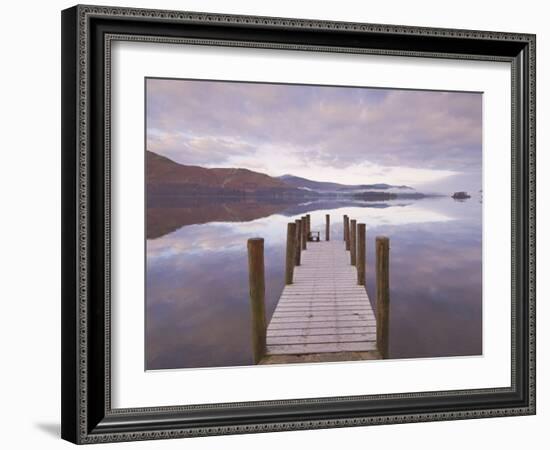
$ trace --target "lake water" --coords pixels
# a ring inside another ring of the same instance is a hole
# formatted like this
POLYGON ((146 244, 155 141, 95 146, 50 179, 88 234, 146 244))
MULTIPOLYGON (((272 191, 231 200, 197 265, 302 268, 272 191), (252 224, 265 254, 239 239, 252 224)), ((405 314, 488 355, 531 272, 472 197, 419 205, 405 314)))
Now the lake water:
POLYGON ((462 201, 441 197, 410 201, 398 200, 382 203, 327 202, 304 204, 287 204, 280 202, 230 202, 217 200, 155 199, 148 202, 147 219, 146 344, 146 369, 157 369, 252 365, 250 307, 249 303, 246 242, 249 237, 263 237, 265 241, 266 311, 268 323, 284 286, 286 224, 307 213, 311 214, 312 230, 324 231, 325 214, 331 214, 331 239, 342 239, 342 220, 344 213, 367 226, 367 292, 375 309, 374 241, 377 235, 390 237, 390 319, 389 358, 410 358, 475 355, 482 354, 482 250, 481 203, 477 197, 462 201))

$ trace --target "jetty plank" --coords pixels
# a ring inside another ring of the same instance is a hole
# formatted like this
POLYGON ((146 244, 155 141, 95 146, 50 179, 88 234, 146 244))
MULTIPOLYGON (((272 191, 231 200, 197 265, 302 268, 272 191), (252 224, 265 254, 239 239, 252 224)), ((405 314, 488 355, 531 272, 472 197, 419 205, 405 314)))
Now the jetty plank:
POLYGON ((324 327, 335 327, 342 328, 347 327, 376 326, 376 320, 366 320, 344 321, 326 320, 328 321, 301 322, 274 323, 268 328, 272 330, 281 329, 287 329, 291 328, 296 329, 319 328, 324 327))
POLYGON ((323 354, 349 352, 358 352, 366 357, 379 358, 376 341, 376 319, 365 286, 357 285, 357 269, 350 264, 350 257, 343 241, 310 242, 306 251, 302 251, 300 266, 294 266, 293 283, 285 286, 267 328, 266 347, 266 356, 281 355, 316 355, 316 360, 323 354))
POLYGON ((376 350, 376 342, 356 342, 334 343, 304 344, 267 345, 267 355, 294 354, 322 353, 339 352, 362 351, 372 351, 376 350))
POLYGON ((273 336, 269 339, 272 345, 303 344, 337 343, 354 342, 374 342, 376 339, 376 333, 368 334, 361 334, 355 333, 353 334, 345 334, 329 335, 325 334, 321 335, 309 335, 273 336))
POLYGON ((302 329, 289 329, 271 330, 268 332, 268 336, 276 337, 285 336, 292 336, 297 335, 302 336, 327 334, 331 335, 344 334, 367 334, 376 333, 376 327, 372 326, 366 326, 362 327, 352 327, 338 328, 334 327, 316 328, 310 328, 306 330, 302 329))

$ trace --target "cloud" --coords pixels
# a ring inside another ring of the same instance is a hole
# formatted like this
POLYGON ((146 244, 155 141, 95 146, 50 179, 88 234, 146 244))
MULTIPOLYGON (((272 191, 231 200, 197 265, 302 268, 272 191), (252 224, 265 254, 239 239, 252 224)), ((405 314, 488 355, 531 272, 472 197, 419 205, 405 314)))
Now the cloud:
POLYGON ((191 135, 178 131, 167 131, 156 129, 148 129, 147 141, 148 143, 148 150, 161 154, 175 160, 182 162, 182 155, 184 155, 185 163, 198 165, 213 166, 224 163, 231 156, 242 156, 250 154, 255 148, 246 142, 235 138, 231 136, 209 136, 191 135))
POLYGON ((381 181, 389 172, 402 181, 408 177, 420 183, 430 182, 462 172, 479 171, 481 163, 482 127, 482 94, 473 93, 337 87, 181 80, 147 79, 147 144, 149 149, 172 158, 181 163, 209 166, 229 166, 240 164, 253 170, 260 168, 273 175, 290 172, 302 176, 330 173, 333 181, 344 181, 352 173, 357 175, 361 182, 367 177, 381 181), (414 172, 422 177, 409 176, 414 172))

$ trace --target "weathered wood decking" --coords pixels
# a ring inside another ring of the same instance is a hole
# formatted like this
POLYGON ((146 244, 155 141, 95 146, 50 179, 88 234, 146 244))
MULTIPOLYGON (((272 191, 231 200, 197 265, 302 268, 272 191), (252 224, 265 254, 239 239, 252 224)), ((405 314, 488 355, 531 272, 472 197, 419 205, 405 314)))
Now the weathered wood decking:
POLYGON ((356 267, 350 264, 350 254, 346 249, 344 241, 307 242, 307 250, 301 253, 301 265, 294 267, 293 283, 285 286, 275 311, 267 328, 265 364, 278 362, 374 359, 379 358, 376 341, 376 320, 364 285, 359 285, 356 267))
POLYGON ((249 287, 251 306, 253 360, 255 364, 268 364, 310 362, 348 361, 388 358, 389 351, 389 238, 381 236, 376 237, 376 318, 373 311, 365 288, 366 256, 366 224, 351 220, 347 215, 343 216, 344 241, 330 241, 330 216, 325 214, 325 241, 317 242, 318 233, 310 229, 310 217, 307 215, 287 224, 287 234, 285 268, 285 286, 268 326, 266 327, 265 304, 264 238, 248 238, 249 287))

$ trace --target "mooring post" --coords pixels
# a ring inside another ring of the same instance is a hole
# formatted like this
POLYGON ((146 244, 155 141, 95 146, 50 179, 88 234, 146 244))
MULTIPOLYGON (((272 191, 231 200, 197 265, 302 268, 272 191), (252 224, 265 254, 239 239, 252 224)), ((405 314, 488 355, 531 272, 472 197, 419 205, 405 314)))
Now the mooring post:
POLYGON ((295 250, 296 228, 296 224, 293 222, 287 224, 287 234, 286 253, 285 276, 285 284, 292 284, 293 280, 293 275, 295 260, 295 250))
POLYGON ((350 222, 350 259, 351 265, 356 266, 356 257, 357 245, 356 236, 357 228, 356 226, 357 222, 354 218, 350 222))
POLYGON ((346 226, 345 228, 346 218, 348 216, 344 215, 343 216, 343 239, 345 243, 346 239, 346 226))
POLYGON ((301 236, 302 250, 306 250, 307 248, 307 218, 306 216, 302 216, 301 221, 301 236))
POLYGON ((295 266, 300 266, 301 262, 301 232, 302 234, 301 225, 301 221, 302 220, 299 219, 295 220, 296 227, 295 240, 295 266))
POLYGON ((306 216, 307 222, 307 232, 306 239, 308 239, 311 231, 311 217, 308 213, 306 216))
POLYGON ((390 295, 389 272, 389 237, 376 237, 376 301, 377 309, 376 313, 377 323, 377 346, 382 358, 388 358, 389 338, 389 317, 390 295))
POLYGON ((265 307, 265 282, 264 259, 264 238, 252 238, 247 241, 249 274, 249 292, 251 305, 252 319, 252 347, 254 364, 258 364, 264 356, 266 352, 266 330, 265 307))
POLYGON ((345 244, 345 248, 348 252, 350 249, 350 235, 349 222, 349 218, 346 214, 344 217, 344 230, 345 244))
POLYGON ((326 222, 325 239, 326 241, 330 241, 330 215, 328 214, 326 214, 326 222))
POLYGON ((356 245, 356 257, 357 277, 357 281, 358 285, 365 285, 366 283, 366 225, 361 223, 357 224, 356 237, 357 244, 356 245))

